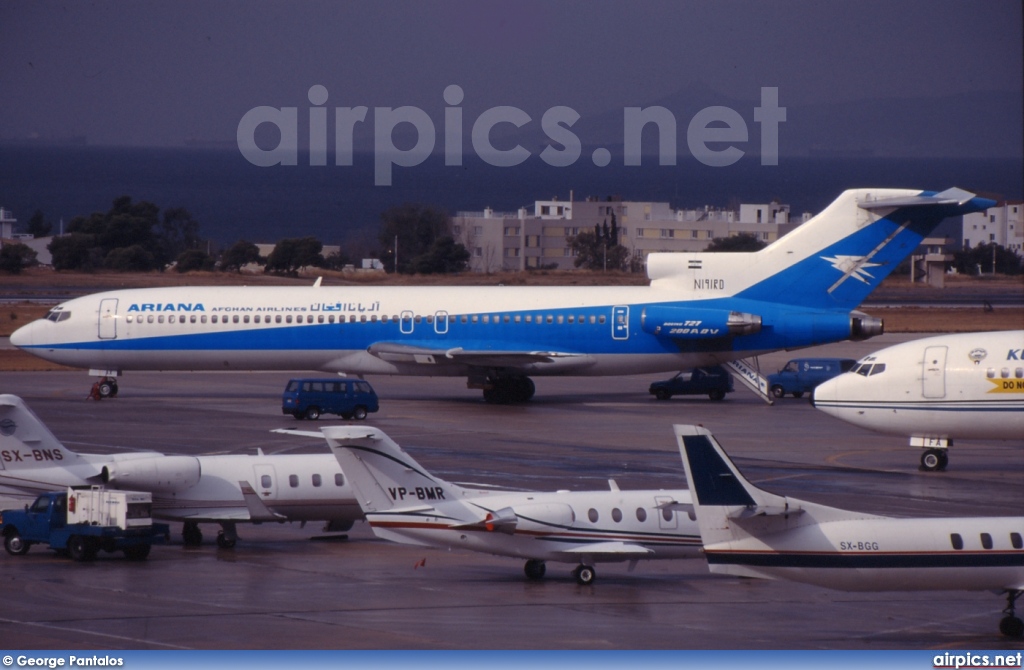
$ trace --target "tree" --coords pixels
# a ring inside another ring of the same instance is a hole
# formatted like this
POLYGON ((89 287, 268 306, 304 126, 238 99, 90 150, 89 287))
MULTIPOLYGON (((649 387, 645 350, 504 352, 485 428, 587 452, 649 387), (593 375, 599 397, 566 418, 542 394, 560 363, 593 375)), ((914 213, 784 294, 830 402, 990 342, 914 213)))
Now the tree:
POLYGON ((381 257, 387 270, 402 273, 415 272, 414 267, 419 257, 429 253, 434 242, 444 236, 451 236, 451 221, 446 212, 434 206, 407 203, 400 206, 392 207, 381 214, 380 244, 385 250, 381 257), (398 267, 394 267, 396 250, 398 255, 398 267), (397 238, 397 251, 394 245, 397 238))
POLYGON ((166 265, 187 250, 196 249, 199 245, 199 225, 185 208, 178 207, 165 210, 160 225, 154 229, 154 247, 153 251, 161 265, 166 265))
POLYGON ((310 266, 319 267, 323 265, 324 261, 322 254, 323 244, 313 236, 302 238, 286 238, 278 242, 274 249, 268 257, 264 272, 296 275, 300 268, 310 266))
POLYGON ((45 220, 42 210, 37 209, 29 220, 27 226, 26 232, 37 238, 44 237, 50 234, 53 224, 45 220))
POLYGON ((0 271, 6 272, 12 274, 19 274, 24 267, 35 265, 36 261, 37 253, 24 244, 18 243, 6 243, 0 250, 0 271))
POLYGON ((245 240, 240 240, 222 254, 220 265, 222 271, 229 271, 240 272, 243 266, 253 263, 261 263, 266 262, 266 258, 260 256, 259 249, 255 244, 245 240))
POLYGON ((111 250, 104 259, 103 266, 107 269, 125 272, 145 272, 151 270, 155 265, 154 255, 144 247, 138 244, 125 247, 118 247, 111 250))
POLYGON ((205 252, 199 249, 190 249, 183 252, 176 258, 175 269, 178 273, 183 273, 196 270, 211 271, 215 269, 215 263, 213 258, 205 252))
POLYGON ((620 244, 612 244, 610 240, 611 234, 605 235, 601 224, 596 224, 594 232, 584 231, 576 235, 567 237, 567 244, 574 254, 574 267, 595 270, 626 270, 629 264, 630 254, 629 250, 620 244))
POLYGON ((451 236, 446 235, 436 239, 427 251, 414 259, 412 263, 412 272, 426 274, 461 272, 465 270, 470 259, 470 252, 460 243, 456 243, 451 236))
POLYGON ((953 265, 959 273, 976 275, 982 273, 991 273, 996 272, 1011 275, 1021 274, 1024 270, 1021 265, 1022 259, 1015 251, 994 243, 980 244, 975 247, 962 250, 954 255, 953 265))
POLYGON ((705 249, 706 252, 754 252, 763 248, 767 245, 758 239, 753 233, 741 233, 736 235, 714 239, 705 249))
POLYGON ((100 248, 95 245, 95 236, 84 233, 72 233, 59 237, 55 237, 47 247, 52 257, 52 264, 55 270, 78 270, 89 271, 94 270, 101 265, 103 259, 100 248))
POLYGON ((349 254, 344 251, 340 250, 333 253, 324 258, 323 268, 335 270, 342 270, 347 265, 351 264, 352 262, 349 254))

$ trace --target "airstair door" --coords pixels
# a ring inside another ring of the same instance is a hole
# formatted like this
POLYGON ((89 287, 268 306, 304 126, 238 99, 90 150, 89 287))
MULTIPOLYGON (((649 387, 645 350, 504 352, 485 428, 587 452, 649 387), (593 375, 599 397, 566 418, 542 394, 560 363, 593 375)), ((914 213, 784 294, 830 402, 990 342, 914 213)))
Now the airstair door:
POLYGON ((116 339, 117 335, 117 330, 116 326, 117 318, 116 316, 118 299, 109 298, 101 300, 98 318, 98 335, 99 339, 116 339))
POLYGON ((947 346, 932 346, 925 349, 924 358, 922 364, 922 388, 923 398, 945 398, 945 374, 947 351, 947 346))
POLYGON ((629 336, 629 306, 614 306, 612 309, 612 337, 616 340, 627 340, 629 336))

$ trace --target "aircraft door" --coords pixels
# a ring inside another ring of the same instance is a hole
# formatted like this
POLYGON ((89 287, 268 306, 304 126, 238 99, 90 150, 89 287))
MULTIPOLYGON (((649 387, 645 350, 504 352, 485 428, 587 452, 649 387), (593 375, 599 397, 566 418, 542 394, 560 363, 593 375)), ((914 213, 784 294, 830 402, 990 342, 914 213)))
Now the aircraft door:
POLYGON ((925 349, 922 365, 922 393, 924 398, 945 398, 945 374, 947 351, 947 346, 932 346, 925 349))
POLYGON ((435 314, 435 332, 438 334, 447 334, 448 330, 448 323, 449 316, 446 311, 437 311, 435 314))
MULTIPOLYGON (((678 528, 678 517, 675 509, 670 506, 662 508, 657 506, 655 510, 658 515, 659 524, 659 528, 663 530, 670 530, 678 528)), ((672 496, 655 496, 655 502, 656 506, 667 505, 675 500, 672 496)))
POLYGON ((629 306, 614 306, 612 309, 612 336, 614 340, 627 340, 629 336, 629 306))
POLYGON ((254 486, 262 501, 273 500, 277 498, 276 474, 275 469, 269 465, 256 465, 253 467, 255 478, 254 486))
POLYGON ((414 318, 413 312, 409 310, 402 310, 400 317, 400 332, 404 334, 410 334, 413 332, 414 324, 413 318, 414 318))
POLYGON ((98 318, 98 335, 99 339, 114 339, 117 337, 116 326, 116 316, 118 299, 109 299, 101 299, 98 318))

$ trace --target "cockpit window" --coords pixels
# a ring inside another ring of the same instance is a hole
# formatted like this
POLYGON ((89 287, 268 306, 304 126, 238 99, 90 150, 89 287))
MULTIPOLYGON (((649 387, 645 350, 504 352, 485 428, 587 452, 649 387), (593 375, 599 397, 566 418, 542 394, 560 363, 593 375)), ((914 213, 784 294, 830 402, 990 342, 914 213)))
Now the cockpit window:
POLYGON ((851 371, 852 372, 865 376, 872 376, 883 373, 886 368, 886 364, 882 363, 870 364, 872 363, 862 363, 854 367, 851 371))
POLYGON ((56 323, 69 319, 71 315, 71 311, 63 311, 59 309, 55 308, 50 310, 45 317, 46 319, 56 323))

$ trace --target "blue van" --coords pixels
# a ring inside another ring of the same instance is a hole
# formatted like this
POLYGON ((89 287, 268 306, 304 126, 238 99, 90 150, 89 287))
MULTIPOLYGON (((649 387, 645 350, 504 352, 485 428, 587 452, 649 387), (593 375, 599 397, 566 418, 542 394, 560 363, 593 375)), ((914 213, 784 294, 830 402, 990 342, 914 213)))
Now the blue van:
POLYGON ((850 370, 857 362, 851 359, 816 358, 791 359, 779 372, 768 376, 768 383, 771 394, 776 398, 781 398, 788 393, 797 398, 802 397, 804 393, 809 393, 819 384, 850 370))
POLYGON ((290 380, 282 396, 282 413, 291 415, 298 419, 316 420, 323 414, 329 413, 339 415, 344 419, 364 420, 369 412, 377 412, 379 408, 378 399, 374 391, 368 382, 357 379, 336 379, 294 379, 290 380))

